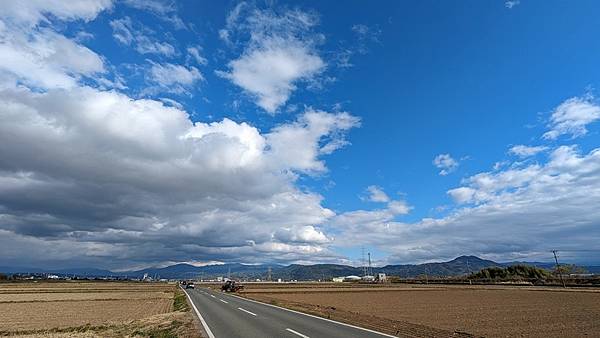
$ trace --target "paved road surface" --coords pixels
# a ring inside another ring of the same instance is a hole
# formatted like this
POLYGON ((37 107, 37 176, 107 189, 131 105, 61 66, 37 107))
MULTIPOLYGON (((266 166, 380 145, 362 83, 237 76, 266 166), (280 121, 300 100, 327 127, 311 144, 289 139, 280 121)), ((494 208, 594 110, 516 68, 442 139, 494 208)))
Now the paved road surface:
POLYGON ((186 291, 201 319, 210 337, 223 338, 233 338, 237 337, 252 338, 286 337, 297 338, 379 338, 392 336, 316 317, 245 299, 205 288, 187 289, 186 291))

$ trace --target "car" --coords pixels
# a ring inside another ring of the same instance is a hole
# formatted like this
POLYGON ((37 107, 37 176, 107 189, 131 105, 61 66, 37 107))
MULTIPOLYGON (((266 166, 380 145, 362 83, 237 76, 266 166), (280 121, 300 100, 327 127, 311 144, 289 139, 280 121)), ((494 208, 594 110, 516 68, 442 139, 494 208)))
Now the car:
POLYGON ((194 283, 188 282, 185 286, 186 289, 194 289, 195 287, 194 283))

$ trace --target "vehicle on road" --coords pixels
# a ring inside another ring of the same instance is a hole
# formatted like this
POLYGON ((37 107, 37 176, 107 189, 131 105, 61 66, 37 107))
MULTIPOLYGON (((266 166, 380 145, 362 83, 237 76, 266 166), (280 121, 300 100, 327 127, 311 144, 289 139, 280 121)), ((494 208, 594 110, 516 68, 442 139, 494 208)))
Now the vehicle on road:
POLYGON ((225 292, 237 292, 243 289, 245 287, 244 286, 239 284, 232 280, 228 280, 222 285, 221 290, 225 292))
POLYGON ((195 287, 194 283, 190 282, 187 282, 185 285, 185 289, 194 289, 195 287))

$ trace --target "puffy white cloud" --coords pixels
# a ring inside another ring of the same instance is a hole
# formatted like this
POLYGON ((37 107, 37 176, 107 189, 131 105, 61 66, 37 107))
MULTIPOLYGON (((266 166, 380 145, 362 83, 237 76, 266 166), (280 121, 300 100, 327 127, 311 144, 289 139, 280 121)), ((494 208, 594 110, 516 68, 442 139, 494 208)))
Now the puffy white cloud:
POLYGON ((361 121, 356 117, 344 112, 333 114, 309 109, 297 122, 278 126, 266 136, 270 145, 269 154, 278 162, 285 163, 294 169, 305 172, 321 172, 326 170, 324 163, 318 157, 323 154, 327 154, 347 144, 344 138, 344 132, 359 125, 361 121), (307 145, 302 147, 296 147, 297 143, 307 145))
POLYGON ((242 55, 238 58, 229 62, 229 71, 220 71, 216 73, 230 80, 256 99, 256 104, 269 113, 275 113, 279 107, 286 103, 299 82, 312 80, 325 69, 325 63, 318 54, 315 48, 315 43, 318 38, 311 35, 310 29, 316 25, 317 21, 314 15, 296 10, 277 14, 268 10, 263 11, 255 9, 249 12, 246 21, 240 22, 241 13, 248 5, 241 3, 231 12, 227 19, 227 29, 220 31, 221 38, 231 43, 231 34, 237 31, 249 31, 250 38, 242 55))
POLYGON ((81 76, 91 76, 97 73, 104 72, 104 64, 101 58, 94 52, 72 40, 67 38, 48 29, 39 29, 35 28, 27 32, 0 26, 0 83, 7 81, 11 83, 17 79, 29 85, 42 88, 69 87, 74 86, 81 76))
MULTIPOLYGON (((339 258, 326 247, 331 240, 320 226, 335 213, 322 206, 322 196, 297 188, 296 181, 303 174, 324 172, 326 167, 321 157, 347 144, 344 135, 350 129, 359 125, 359 120, 347 113, 331 113, 310 109, 293 121, 262 132, 252 125, 226 119, 212 123, 192 122, 177 102, 163 98, 170 106, 154 100, 132 98, 122 93, 82 85, 81 79, 105 71, 102 58, 82 45, 47 28, 32 27, 24 29, 13 20, 1 21, 0 104, 0 242, 4 264, 100 265, 110 267, 136 266, 164 262, 223 260, 268 261, 309 261, 315 254, 326 261, 339 258), (35 246, 25 254, 21 248, 35 246)), ((188 90, 204 78, 198 69, 174 64, 150 62, 148 78, 162 88, 188 90)), ((117 31, 117 38, 126 44, 137 41, 134 33, 128 30, 117 31)))
POLYGON ((434 158, 433 163, 437 168, 442 169, 439 173, 440 175, 445 176, 452 172, 459 166, 459 162, 453 158, 452 158, 450 154, 439 154, 434 158))
POLYGON ((61 20, 72 20, 81 19, 87 21, 92 20, 102 11, 112 7, 112 0, 73 0, 69 1, 53 0, 31 0, 27 1, 11 0, 6 0, 2 2, 2 11, 0 11, 0 18, 7 19, 16 24, 35 25, 41 21, 48 21, 49 17, 55 17, 61 20))
POLYGON ((509 153, 523 158, 532 156, 544 151, 548 149, 548 147, 544 146, 531 146, 521 145, 518 145, 514 146, 509 149, 509 153))
POLYGON ((375 202, 389 202, 390 200, 389 196, 379 187, 374 185, 372 185, 367 187, 367 191, 369 195, 367 196, 368 200, 375 202))
POLYGON ((551 115, 549 125, 550 130, 543 134, 543 138, 553 140, 562 135, 569 135, 573 138, 584 136, 587 132, 587 125, 600 120, 600 107, 594 101, 592 96, 589 95, 584 97, 577 97, 571 98, 560 104, 551 115))
POLYGON ((334 223, 338 230, 334 244, 347 246, 366 245, 375 245, 389 253, 388 262, 450 259, 467 253, 498 260, 524 259, 535 260, 552 260, 550 249, 566 250, 597 249, 600 238, 600 211, 595 206, 600 204, 600 149, 595 149, 586 154, 581 154, 575 146, 559 146, 551 151, 549 159, 546 163, 516 168, 512 166, 502 171, 480 173, 465 180, 464 185, 448 192, 458 203, 475 203, 451 211, 448 216, 441 218, 428 218, 412 223, 394 221, 384 212, 369 212, 341 214, 336 219, 345 218, 345 222, 334 223))
POLYGON ((14 87, 0 90, 0 207, 0 228, 25 241, 36 242, 42 239, 51 243, 59 239, 64 251, 58 256, 48 255, 45 259, 58 261, 72 259, 88 263, 100 262, 100 255, 110 256, 114 265, 160 261, 168 257, 172 260, 208 259, 239 260, 253 261, 258 254, 264 260, 308 259, 307 254, 318 252, 327 257, 335 257, 324 245, 330 241, 319 226, 335 214, 321 205, 322 196, 297 189, 294 183, 299 173, 325 170, 319 149, 357 124, 357 119, 345 113, 332 114, 318 111, 308 111, 295 122, 281 125, 264 134, 249 124, 226 120, 212 123, 192 123, 185 112, 152 100, 134 100, 122 94, 85 87, 57 88, 41 93, 14 87), (97 247, 98 256, 82 254, 81 247, 97 247))

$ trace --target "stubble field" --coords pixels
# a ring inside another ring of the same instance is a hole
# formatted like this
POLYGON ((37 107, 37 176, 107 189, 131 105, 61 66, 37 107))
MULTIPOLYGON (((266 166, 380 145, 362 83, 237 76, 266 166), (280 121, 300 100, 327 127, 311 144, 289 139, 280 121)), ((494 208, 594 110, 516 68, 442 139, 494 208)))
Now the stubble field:
POLYGON ((144 336, 149 333, 179 332, 178 336, 194 336, 196 331, 193 317, 188 310, 185 302, 175 285, 162 284, 111 282, 38 282, 40 283, 0 283, 0 335, 43 336, 75 336, 90 337, 144 336))
POLYGON ((571 289, 528 287, 488 286, 450 286, 416 285, 382 286, 377 287, 365 286, 299 284, 293 285, 264 285, 247 285, 244 296, 269 303, 295 309, 346 322, 357 324, 400 336, 417 337, 443 337, 461 335, 469 336, 508 337, 600 337, 600 289, 571 289))

